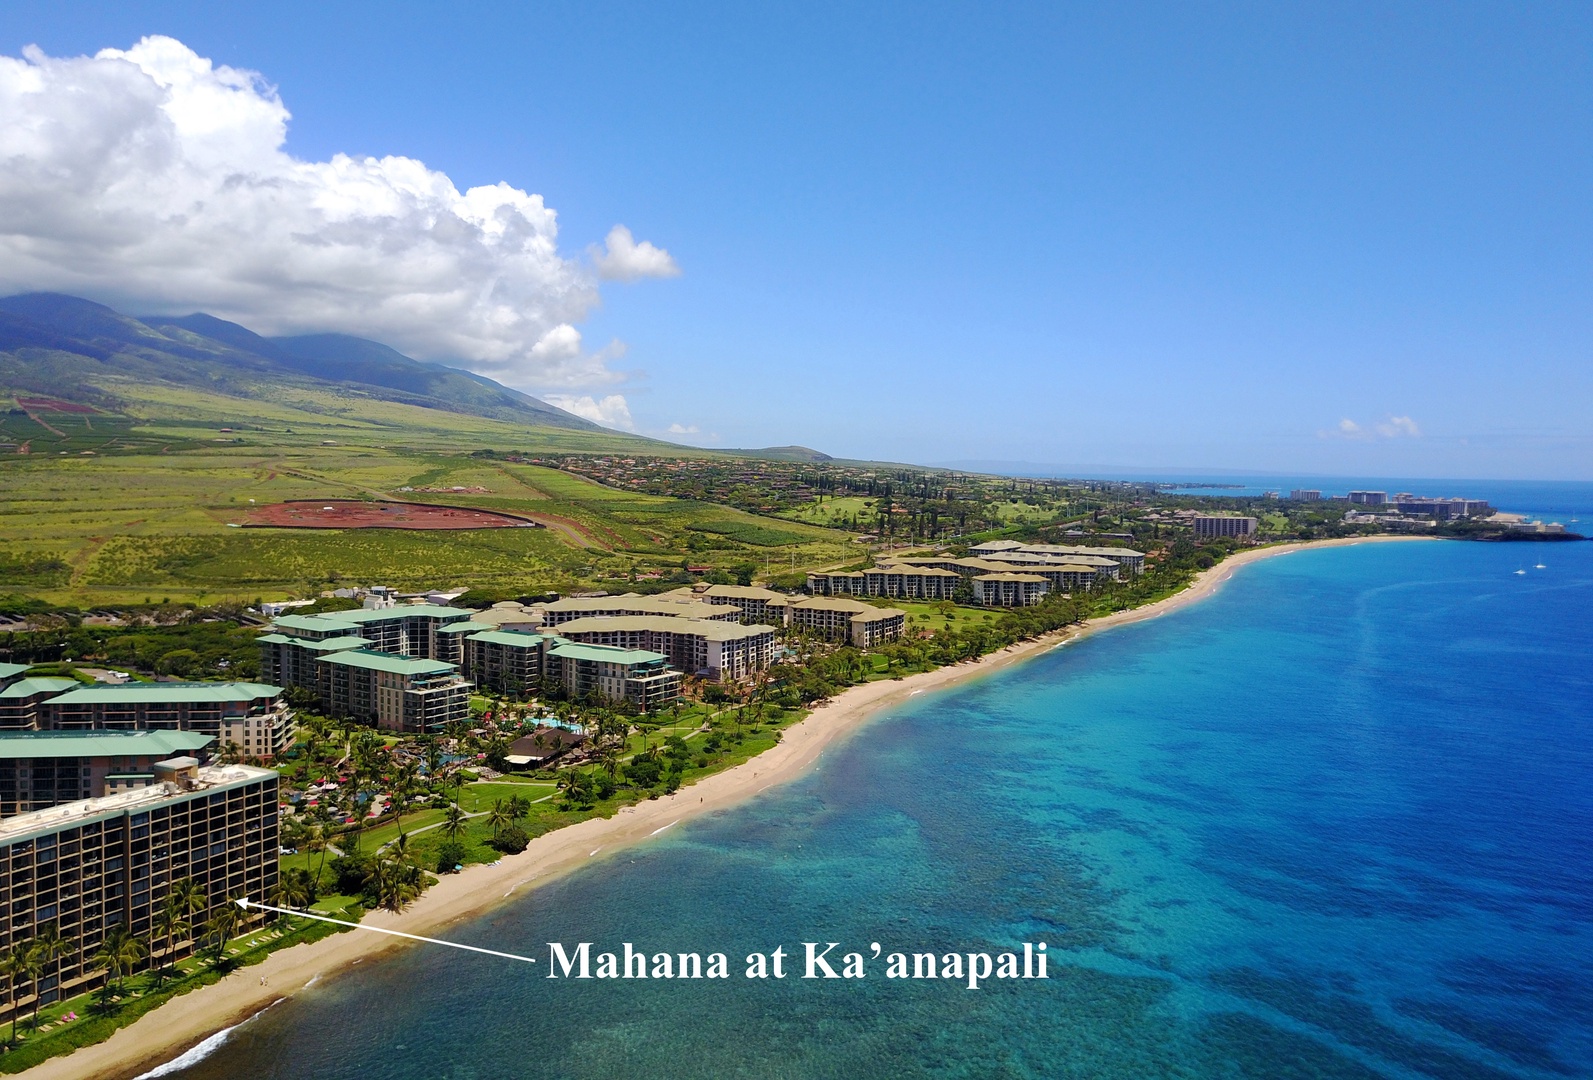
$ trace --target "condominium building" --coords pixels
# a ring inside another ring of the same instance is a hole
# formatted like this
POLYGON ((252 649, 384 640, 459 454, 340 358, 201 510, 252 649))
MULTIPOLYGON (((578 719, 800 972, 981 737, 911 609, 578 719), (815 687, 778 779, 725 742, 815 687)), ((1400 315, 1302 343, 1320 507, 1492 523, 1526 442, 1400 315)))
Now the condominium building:
MULTIPOLYGON (((194 930, 174 943, 174 958, 190 954, 206 920, 239 897, 264 899, 278 880, 278 775, 272 771, 242 766, 202 767, 192 758, 173 758, 153 765, 154 782, 141 788, 37 810, 0 821, 0 904, 8 916, 0 921, 0 953, 36 938, 47 924, 53 925, 68 949, 50 962, 38 984, 28 983, 15 1002, 0 998, 0 1023, 44 1005, 102 986, 106 975, 93 957, 111 926, 122 925, 141 938, 156 937, 152 921, 176 880, 190 878, 198 883, 206 903, 189 917, 194 930)), ((250 912, 244 926, 267 917, 250 912)))
POLYGON ((668 657, 654 651, 564 641, 550 647, 546 655, 547 668, 573 698, 595 697, 611 701, 627 701, 645 712, 666 706, 680 696, 681 674, 669 665, 668 657))
POLYGON ((217 740, 201 732, 161 730, 108 731, 72 730, 66 731, 16 731, 0 734, 0 818, 40 810, 63 803, 101 797, 148 786, 154 782, 154 764, 172 757, 199 756, 217 740))
POLYGON ((1458 498, 1429 498, 1402 493, 1393 496, 1392 503, 1399 513, 1415 516, 1428 517, 1438 520, 1453 520, 1466 517, 1486 517, 1493 514, 1493 509, 1487 501, 1458 498))
POLYGON ((1020 607, 1036 604, 1044 597, 1049 589, 1049 582, 1039 574, 1011 572, 1000 572, 976 576, 972 580, 975 603, 984 606, 1020 607))
POLYGON ((340 634, 327 638, 304 637, 274 632, 263 635, 256 639, 260 652, 260 676, 280 686, 315 689, 321 671, 317 662, 321 657, 342 651, 372 648, 373 644, 369 639, 354 634, 340 634))
POLYGON ((1317 489, 1293 489, 1290 493, 1289 498, 1294 501, 1311 502, 1322 501, 1322 492, 1317 489))
POLYGON ((384 730, 409 733, 436 733, 451 723, 468 720, 470 684, 458 676, 455 665, 442 661, 402 656, 362 649, 337 652, 319 659, 322 674, 317 688, 323 705, 330 714, 370 722, 384 730))
POLYGON ((447 648, 447 642, 438 642, 438 631, 447 624, 469 620, 476 614, 472 610, 433 604, 411 604, 369 609, 359 609, 310 615, 286 615, 276 618, 273 623, 274 633, 309 641, 329 641, 341 638, 360 638, 360 647, 382 652, 428 659, 443 658, 439 651, 447 648))
POLYGON ((1368 505, 1385 505, 1388 501, 1386 491, 1376 491, 1359 490, 1348 492, 1348 501, 1355 504, 1368 505))
POLYGON ((920 565, 903 561, 887 561, 878 566, 859 571, 810 572, 807 579, 809 592, 815 595, 858 595, 935 600, 952 600, 961 582, 961 576, 954 570, 920 565))
POLYGON ((1129 574, 1134 575, 1144 571, 1145 553, 1125 547, 1040 544, 1025 544, 1008 540, 998 540, 976 545, 968 550, 973 558, 1011 562, 1034 562, 1036 557, 1055 562, 1076 562, 1103 559, 1116 565, 1129 574))
POLYGON ((1258 519, 1251 517, 1224 515, 1197 515, 1192 520, 1194 534, 1198 537, 1208 538, 1221 537, 1246 537, 1255 534, 1258 524, 1258 519))
POLYGON ((660 652, 680 671, 721 680, 740 680, 772 663, 777 629, 773 626, 650 615, 633 616, 589 617, 560 623, 557 635, 573 641, 660 652))
POLYGON ((544 654, 549 640, 539 633, 503 630, 485 630, 466 636, 462 643, 464 650, 463 670, 465 675, 479 686, 501 693, 512 694, 522 693, 532 688, 544 675, 544 654))
MULTIPOLYGON (((480 685, 505 693, 523 692, 543 679, 557 683, 574 698, 593 695, 613 701, 630 701, 645 712, 666 705, 679 697, 682 676, 663 652, 632 646, 650 636, 625 632, 612 625, 650 617, 618 617, 611 619, 572 620, 567 626, 588 622, 605 624, 613 635, 591 635, 589 640, 573 641, 567 637, 514 631, 485 631, 465 638, 468 675, 480 685), (595 640, 607 636, 611 641, 595 640)), ((724 624, 712 623, 703 625, 724 630, 724 624)))
POLYGON ((551 602, 543 606, 546 627, 558 627, 571 620, 598 617, 647 616, 662 616, 726 622, 740 622, 743 616, 743 608, 727 603, 712 603, 666 594, 649 596, 627 594, 618 596, 569 598, 551 602))
POLYGON ((877 607, 858 601, 840 597, 816 596, 796 602, 791 608, 792 624, 834 640, 845 641, 859 648, 870 648, 899 638, 905 629, 906 613, 898 609, 877 607))
POLYGON ((79 685, 39 702, 39 728, 50 730, 135 730, 158 729, 201 732, 214 738, 221 746, 230 729, 236 735, 238 721, 246 721, 244 728, 257 732, 260 758, 284 752, 293 743, 296 727, 293 714, 284 701, 281 686, 249 682, 218 683, 131 683, 87 686, 79 685))
MULTIPOLYGON (((33 730, 40 727, 40 706, 45 701, 82 684, 73 679, 49 677, 19 677, 6 681, 0 688, 0 730, 33 730)), ((23 665, 0 665, 0 669, 10 668, 25 671, 23 665)))
POLYGON ((699 583, 693 586, 684 587, 659 594, 660 599, 666 598, 684 602, 698 602, 734 606, 740 609, 742 623, 784 626, 789 622, 789 606, 793 598, 777 591, 760 587, 699 583))

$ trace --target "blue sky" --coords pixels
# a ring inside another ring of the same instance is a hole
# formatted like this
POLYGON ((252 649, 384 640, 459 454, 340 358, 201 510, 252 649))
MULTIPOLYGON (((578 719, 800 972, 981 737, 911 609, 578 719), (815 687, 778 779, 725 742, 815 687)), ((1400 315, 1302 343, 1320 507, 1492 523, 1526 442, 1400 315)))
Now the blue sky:
POLYGON ((463 188, 500 182, 541 195, 556 213, 559 251, 577 263, 619 223, 670 254, 680 276, 603 283, 577 321, 584 350, 600 357, 606 381, 521 384, 551 394, 623 397, 635 429, 715 445, 807 444, 836 455, 930 462, 977 459, 1127 467, 1269 469, 1372 475, 1593 479, 1593 9, 1583 5, 875 5, 702 5, 683 12, 645 4, 256 5, 222 14, 202 4, 13 2, 0 13, 0 53, 73 57, 164 33, 214 62, 261 72, 292 114, 285 151, 312 163, 340 154, 415 157, 463 188))

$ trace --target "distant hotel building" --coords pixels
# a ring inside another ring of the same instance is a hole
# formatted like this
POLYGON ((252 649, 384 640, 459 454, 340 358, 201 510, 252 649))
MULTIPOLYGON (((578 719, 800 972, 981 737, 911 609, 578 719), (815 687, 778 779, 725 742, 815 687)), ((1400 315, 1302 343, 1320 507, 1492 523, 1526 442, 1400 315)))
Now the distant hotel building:
POLYGON ((1315 489, 1295 489, 1290 492, 1289 498, 1294 501, 1311 502, 1315 502, 1322 501, 1322 491, 1315 489))
POLYGON ((281 686, 250 682, 223 683, 131 683, 87 686, 74 683, 72 688, 41 700, 36 707, 39 730, 159 730, 199 732, 215 738, 219 747, 231 742, 248 755, 267 759, 285 751, 293 742, 296 728, 292 713, 283 700, 281 686))
POLYGON ((1049 583, 1039 574, 1012 572, 1008 571, 979 575, 972 579, 974 602, 986 606, 1002 606, 1011 607, 1028 606, 1038 603, 1049 591, 1049 583))
MULTIPOLYGON (((27 1015, 38 1004, 47 1004, 102 986, 106 976, 93 958, 109 928, 122 924, 138 937, 154 937, 153 919, 176 879, 196 879, 207 901, 189 918, 198 929, 221 907, 240 897, 263 899, 278 882, 278 774, 245 766, 201 767, 191 758, 175 758, 153 764, 154 782, 145 787, 22 814, 0 821, 0 895, 7 917, 0 921, 0 952, 36 938, 45 924, 53 924, 69 948, 49 963, 36 991, 30 982, 14 1004, 17 1015, 27 1015)), ((175 956, 190 954, 201 930, 175 942, 175 956)), ((10 1020, 13 1007, 9 995, 0 1000, 0 1023, 10 1020)))
POLYGON ((39 727, 39 707, 44 701, 65 691, 82 685, 73 679, 49 677, 23 677, 28 669, 26 665, 0 663, 0 730, 33 730, 39 727))
POLYGON ((899 609, 878 607, 846 598, 817 596, 799 601, 791 607, 792 625, 804 628, 826 638, 850 643, 861 650, 899 639, 904 630, 906 613, 899 609))
POLYGON ((334 652, 317 660, 321 670, 317 688, 323 704, 330 713, 369 722, 384 730, 403 733, 438 733, 451 723, 468 718, 470 684, 458 676, 456 666, 446 662, 358 649, 334 652))
MULTIPOLYGON (((662 652, 610 644, 574 642, 564 637, 519 631, 484 631, 465 638, 466 671, 480 685, 505 693, 522 693, 544 679, 558 683, 573 697, 595 696, 610 701, 628 701, 645 712, 666 706, 679 697, 682 677, 662 652)), ((593 619, 571 621, 599 623, 629 621, 619 617, 611 620, 593 619)))
POLYGON ((1355 504, 1366 505, 1385 505, 1387 501, 1387 493, 1383 491, 1349 491, 1348 496, 1348 501, 1355 504))
POLYGON ((154 784, 156 763, 175 757, 198 755, 217 740, 203 733, 162 730, 126 731, 90 731, 33 731, 0 733, 0 818, 41 810, 63 803, 108 796, 154 784))
POLYGON ((1192 520, 1194 534, 1198 537, 1208 538, 1223 537, 1247 537, 1255 534, 1258 524, 1258 519, 1251 517, 1220 515, 1197 515, 1192 520))

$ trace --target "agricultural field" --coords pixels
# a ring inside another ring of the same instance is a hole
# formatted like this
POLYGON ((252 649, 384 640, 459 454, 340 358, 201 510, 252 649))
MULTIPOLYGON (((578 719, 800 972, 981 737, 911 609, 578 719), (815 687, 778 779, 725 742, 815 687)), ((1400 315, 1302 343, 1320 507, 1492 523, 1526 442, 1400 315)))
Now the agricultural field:
POLYGON ((202 443, 183 451, 84 455, 0 454, 0 592, 20 592, 58 603, 100 605, 269 599, 309 595, 342 584, 385 583, 401 589, 454 586, 527 593, 622 587, 681 570, 687 563, 725 569, 827 565, 851 554, 847 535, 696 501, 614 490, 556 469, 472 457, 469 453, 355 444, 264 446, 245 441, 202 443), (546 527, 422 532, 385 529, 313 530, 242 527, 252 509, 293 499, 405 500, 479 508, 528 517, 546 527))

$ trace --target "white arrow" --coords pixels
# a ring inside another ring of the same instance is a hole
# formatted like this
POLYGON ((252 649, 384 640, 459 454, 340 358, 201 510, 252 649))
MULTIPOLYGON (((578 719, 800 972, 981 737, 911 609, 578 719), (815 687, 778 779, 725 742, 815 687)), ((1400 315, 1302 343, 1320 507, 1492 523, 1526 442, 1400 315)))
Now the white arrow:
POLYGON ((421 942, 440 945, 528 963, 536 963, 535 959, 513 954, 445 940, 427 937, 335 918, 299 910, 272 906, 240 898, 236 901, 241 908, 272 911, 297 917, 337 924, 355 929, 379 933, 421 942))

